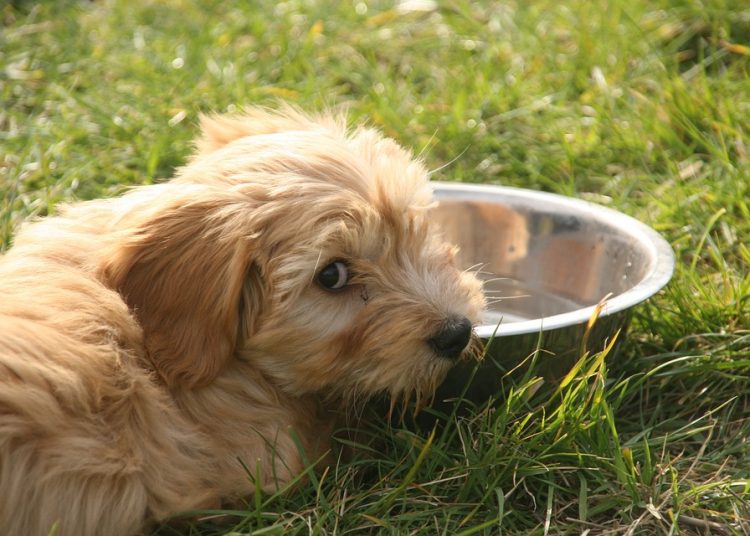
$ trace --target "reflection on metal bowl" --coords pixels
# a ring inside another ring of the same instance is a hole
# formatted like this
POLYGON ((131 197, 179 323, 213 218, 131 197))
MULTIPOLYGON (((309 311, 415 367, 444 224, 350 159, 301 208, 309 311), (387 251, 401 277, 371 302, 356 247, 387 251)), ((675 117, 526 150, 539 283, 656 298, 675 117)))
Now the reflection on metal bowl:
MULTIPOLYGON (((600 316, 588 338, 588 349, 599 352, 619 329, 624 336, 632 308, 654 294, 670 280, 674 266, 674 255, 668 243, 650 227, 622 213, 587 202, 552 194, 507 187, 453 183, 434 183, 434 192, 438 203, 431 213, 442 227, 447 239, 459 245, 459 262, 465 269, 479 269, 490 304, 482 323, 475 331, 484 340, 494 337, 485 362, 469 388, 468 398, 479 401, 498 394, 502 373, 529 356, 539 345, 553 365, 544 367, 553 377, 580 355, 583 333, 598 304, 604 300, 600 316)), ((436 402, 459 395, 475 365, 465 364, 455 367, 438 391, 436 402)))

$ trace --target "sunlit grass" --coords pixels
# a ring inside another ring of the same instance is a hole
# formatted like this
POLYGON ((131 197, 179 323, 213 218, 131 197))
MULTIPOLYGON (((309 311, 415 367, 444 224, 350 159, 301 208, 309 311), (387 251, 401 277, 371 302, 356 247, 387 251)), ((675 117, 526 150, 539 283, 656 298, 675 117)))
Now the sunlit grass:
POLYGON ((422 154, 435 173, 438 179, 506 184, 583 197, 629 213, 659 230, 672 244, 679 262, 671 285, 640 308, 618 354, 592 347, 560 385, 542 384, 538 358, 501 383, 496 403, 458 413, 433 432, 373 424, 368 429, 378 447, 360 448, 359 456, 311 477, 293 494, 257 495, 240 511, 208 512, 191 526, 169 525, 161 534, 289 534, 370 532, 444 534, 749 534, 750 518, 750 191, 750 8, 738 0, 431 2, 273 2, 167 1, 31 2, 22 0, 0 7, 3 24, 0 44, 0 244, 5 248, 23 219, 52 212, 59 202, 113 195, 129 185, 163 181, 187 158, 198 112, 237 110, 241 105, 289 100, 309 109, 345 106, 354 121, 365 120, 422 154))

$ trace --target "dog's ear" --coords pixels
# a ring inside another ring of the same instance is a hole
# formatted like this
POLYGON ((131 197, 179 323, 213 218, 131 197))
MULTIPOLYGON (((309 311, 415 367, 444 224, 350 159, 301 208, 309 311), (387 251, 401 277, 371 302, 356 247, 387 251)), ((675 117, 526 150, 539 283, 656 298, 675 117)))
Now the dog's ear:
POLYGON ((200 116, 201 135, 195 142, 196 151, 194 157, 210 153, 237 139, 244 137, 282 132, 320 130, 337 132, 343 134, 346 130, 346 119, 343 113, 336 114, 328 113, 316 115, 306 114, 288 104, 280 104, 278 111, 262 107, 250 107, 235 115, 226 115, 216 114, 200 116))
MULTIPOLYGON (((207 384, 216 376, 234 352, 239 331, 240 313, 245 324, 252 326, 257 310, 262 302, 263 283, 247 279, 260 277, 250 237, 251 232, 244 223, 248 212, 226 193, 217 194, 207 187, 191 197, 164 195, 155 209, 153 199, 147 204, 149 213, 142 215, 130 208, 126 217, 136 221, 112 251, 108 251, 103 272, 110 285, 121 294, 142 325, 146 348, 157 372, 169 386, 195 387, 207 384), (245 304, 248 292, 256 294, 245 304)), ((246 326, 242 334, 248 335, 246 326)))

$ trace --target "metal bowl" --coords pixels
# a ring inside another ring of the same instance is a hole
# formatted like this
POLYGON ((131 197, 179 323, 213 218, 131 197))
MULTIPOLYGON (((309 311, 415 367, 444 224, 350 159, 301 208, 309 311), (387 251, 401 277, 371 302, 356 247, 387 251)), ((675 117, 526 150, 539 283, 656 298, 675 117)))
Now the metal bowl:
MULTIPOLYGON (((458 260, 463 268, 477 270, 484 283, 490 305, 476 332, 483 340, 493 339, 484 363, 469 389, 469 397, 478 400, 498 394, 501 375, 540 348, 545 374, 554 377, 566 369, 581 353, 587 324, 601 303, 601 313, 585 340, 590 351, 600 351, 619 329, 622 340, 633 307, 652 296, 670 280, 674 267, 674 255, 668 243, 650 227, 622 213, 591 203, 558 195, 508 187, 435 182, 433 192, 438 203, 431 214, 441 225, 446 238, 460 247, 458 260)), ((459 394, 471 375, 472 364, 463 364, 453 369, 437 394, 437 401, 459 394)))

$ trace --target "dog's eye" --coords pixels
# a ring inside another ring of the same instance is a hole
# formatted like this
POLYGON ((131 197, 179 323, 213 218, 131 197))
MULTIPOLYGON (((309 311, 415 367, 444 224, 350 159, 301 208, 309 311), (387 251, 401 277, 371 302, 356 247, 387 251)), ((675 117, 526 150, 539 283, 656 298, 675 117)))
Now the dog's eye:
POLYGON ((349 271, 347 265, 342 261, 336 261, 324 267, 318 274, 317 279, 320 286, 327 290, 335 291, 340 290, 347 285, 349 278, 349 271))

